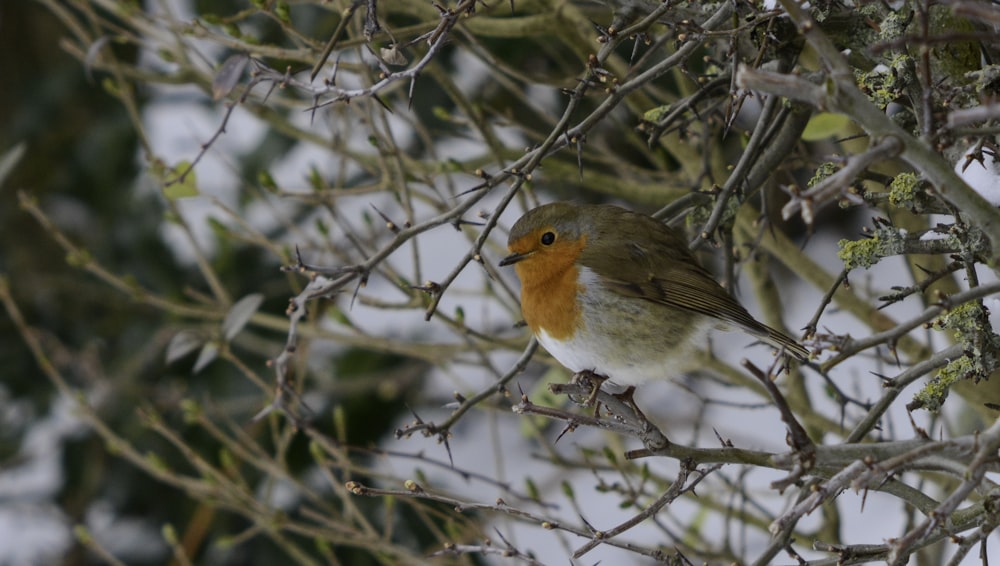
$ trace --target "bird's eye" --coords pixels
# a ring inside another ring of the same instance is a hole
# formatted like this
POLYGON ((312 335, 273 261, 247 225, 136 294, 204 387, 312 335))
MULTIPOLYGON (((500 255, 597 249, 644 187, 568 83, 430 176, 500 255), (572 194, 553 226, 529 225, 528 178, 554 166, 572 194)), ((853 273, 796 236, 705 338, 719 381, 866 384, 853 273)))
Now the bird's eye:
POLYGON ((548 231, 542 235, 540 240, 542 244, 547 246, 552 244, 556 239, 555 233, 548 231))

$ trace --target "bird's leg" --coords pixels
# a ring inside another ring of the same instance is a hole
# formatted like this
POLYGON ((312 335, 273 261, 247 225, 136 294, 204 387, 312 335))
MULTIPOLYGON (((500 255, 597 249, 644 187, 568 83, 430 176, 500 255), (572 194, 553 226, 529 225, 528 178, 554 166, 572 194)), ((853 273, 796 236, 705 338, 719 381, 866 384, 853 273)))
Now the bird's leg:
POLYGON ((623 403, 629 410, 633 411, 633 416, 637 423, 638 435, 647 449, 654 453, 669 447, 671 443, 663 433, 647 418, 634 401, 633 394, 635 390, 635 386, 628 386, 626 390, 620 393, 612 394, 615 398, 623 403))
POLYGON ((613 394, 614 397, 619 400, 631 409, 635 414, 637 418, 642 422, 649 422, 645 415, 638 407, 634 400, 633 395, 635 388, 634 386, 628 386, 625 390, 620 393, 613 394))
POLYGON ((573 375, 571 383, 589 386, 591 391, 587 398, 581 403, 573 399, 584 407, 594 406, 601 387, 608 378, 606 376, 600 375, 590 370, 583 370, 573 375))

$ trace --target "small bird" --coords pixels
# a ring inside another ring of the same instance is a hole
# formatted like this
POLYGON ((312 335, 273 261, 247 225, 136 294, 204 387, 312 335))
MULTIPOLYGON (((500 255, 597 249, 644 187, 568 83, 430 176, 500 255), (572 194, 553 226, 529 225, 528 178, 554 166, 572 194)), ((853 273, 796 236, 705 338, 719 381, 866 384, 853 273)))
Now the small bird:
POLYGON ((508 242, 509 255, 499 262, 500 266, 513 265, 522 285, 521 303, 524 319, 537 339, 556 360, 576 373, 591 371, 622 385, 635 385, 651 379, 663 379, 695 352, 695 345, 713 328, 737 328, 803 361, 808 359, 809 352, 793 338, 754 319, 697 261, 684 238, 663 223, 651 217, 611 205, 587 205, 560 202, 539 206, 523 215, 512 227, 508 242))

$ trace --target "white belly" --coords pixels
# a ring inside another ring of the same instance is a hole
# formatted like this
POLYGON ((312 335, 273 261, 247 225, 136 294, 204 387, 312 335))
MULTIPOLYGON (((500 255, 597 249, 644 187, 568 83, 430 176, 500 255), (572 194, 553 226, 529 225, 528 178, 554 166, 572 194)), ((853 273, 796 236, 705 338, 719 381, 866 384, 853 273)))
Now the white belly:
POLYGON ((710 325, 704 325, 689 334, 683 345, 670 349, 663 345, 659 348, 648 343, 641 348, 593 346, 594 342, 579 332, 575 338, 568 341, 556 341, 542 329, 537 336, 539 343, 561 364, 573 372, 592 371, 622 385, 636 385, 653 379, 669 379, 679 377, 686 370, 690 370, 691 359, 697 350, 705 345, 705 338, 710 329, 710 325))

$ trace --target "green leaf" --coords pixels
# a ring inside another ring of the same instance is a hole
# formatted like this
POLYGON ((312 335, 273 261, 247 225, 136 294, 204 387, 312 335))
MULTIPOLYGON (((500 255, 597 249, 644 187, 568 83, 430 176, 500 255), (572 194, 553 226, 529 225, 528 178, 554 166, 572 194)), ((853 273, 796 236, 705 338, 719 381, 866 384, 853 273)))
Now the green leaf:
POLYGON ((227 342, 233 339, 246 325, 262 303, 264 298, 262 294, 258 293, 253 293, 242 298, 234 304, 226 316, 223 322, 222 327, 224 338, 227 342))
POLYGON ((167 347, 165 358, 167 364, 172 363, 192 352, 202 346, 204 339, 199 333, 189 330, 182 330, 172 337, 167 347))
POLYGON ((22 141, 11 148, 0 156, 0 186, 1 188, 5 180, 20 161, 24 154, 26 149, 26 144, 22 141))
POLYGON ((213 343, 206 343, 200 352, 192 371, 196 374, 198 373, 213 361, 214 361, 218 354, 218 346, 213 343))
POLYGON ((246 53, 236 53, 227 58, 221 66, 213 78, 212 89, 212 94, 213 100, 220 100, 229 94, 238 83, 243 76, 246 67, 250 59, 246 53))
POLYGON ((852 121, 846 116, 841 114, 825 113, 820 113, 813 116, 809 121, 802 135, 802 139, 806 141, 818 141, 847 134, 852 121))
POLYGON ((163 525, 161 529, 161 533, 164 539, 172 546, 176 546, 179 542, 176 529, 173 525, 168 523, 163 525))
POLYGON ((274 13, 279 20, 284 23, 289 24, 291 23, 290 16, 290 11, 288 3, 282 0, 276 4, 274 13))
POLYGON ((665 117, 671 110, 671 105, 667 104, 667 105, 660 106, 646 111, 644 114, 642 119, 647 122, 656 123, 665 117))
POLYGON ((163 192, 166 198, 170 200, 198 196, 197 180, 195 172, 189 161, 181 161, 174 167, 165 172, 163 176, 164 185, 163 192))
MULTIPOLYGON (((555 382, 567 382, 566 370, 559 367, 552 367, 535 383, 533 388, 528 391, 527 395, 533 404, 545 407, 556 408, 563 406, 565 398, 550 391, 549 384, 555 382)), ((551 424, 550 420, 541 416, 534 416, 534 418, 521 420, 520 433, 527 438, 534 435, 535 431, 544 429, 551 424)))
POLYGON ((537 485, 529 476, 525 480, 527 493, 530 499, 536 501, 540 501, 540 493, 537 485))
POLYGON ((277 193, 279 189, 274 179, 268 170, 261 170, 258 174, 258 181, 261 186, 266 190, 273 193, 277 193))

